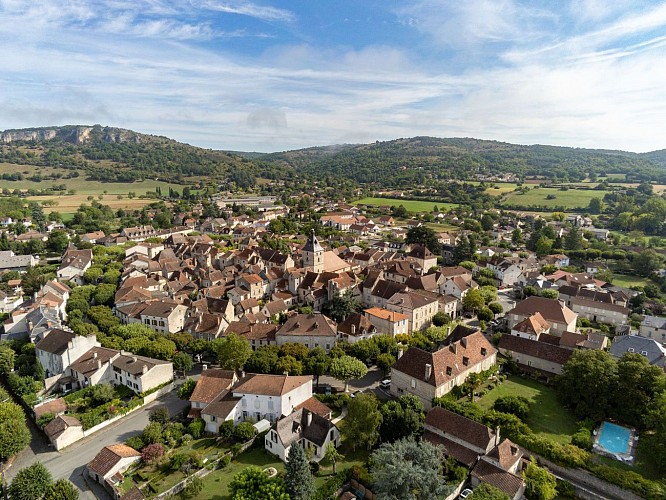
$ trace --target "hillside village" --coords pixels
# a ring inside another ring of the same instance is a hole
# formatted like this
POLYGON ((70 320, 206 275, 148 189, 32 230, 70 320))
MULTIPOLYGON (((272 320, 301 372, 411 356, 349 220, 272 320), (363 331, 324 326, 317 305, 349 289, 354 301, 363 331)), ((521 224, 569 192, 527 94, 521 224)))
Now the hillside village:
MULTIPOLYGON (((624 477, 612 463, 599 463, 592 452, 629 465, 636 461, 636 428, 658 441, 662 425, 633 415, 619 399, 599 410, 593 394, 580 393, 586 378, 578 370, 584 362, 618 366, 630 362, 653 377, 654 386, 640 389, 643 404, 652 409, 666 383, 666 323, 659 303, 642 290, 614 284, 610 265, 625 265, 613 249, 609 230, 595 227, 593 219, 573 214, 555 217, 490 211, 482 215, 483 228, 470 212, 433 212, 434 222, 392 215, 395 209, 319 200, 315 225, 303 223, 301 215, 270 197, 216 200, 221 217, 205 217, 203 204, 175 214, 173 226, 157 230, 152 224, 79 234, 55 223, 38 228, 23 220, 27 232, 3 235, 10 241, 39 240, 47 245, 64 235, 58 257, 1 251, 3 332, 0 355, 13 361, 4 374, 7 387, 24 405, 56 450, 63 449, 173 391, 191 403, 185 415, 161 421, 161 433, 180 425, 170 438, 142 439, 107 445, 87 468, 89 478, 100 483, 114 498, 133 499, 165 493, 146 479, 156 446, 174 460, 184 439, 214 438, 220 447, 211 460, 235 460, 250 441, 280 462, 290 462, 297 442, 315 465, 332 463, 339 498, 373 498, 373 487, 383 491, 377 466, 368 473, 367 459, 380 444, 408 438, 431 444, 442 461, 431 465, 438 471, 445 498, 472 495, 481 485, 505 499, 534 498, 537 464, 579 470, 589 484, 573 474, 558 473, 557 490, 578 493, 585 487, 616 497, 627 491, 653 499, 666 491, 659 481, 624 477), (513 409, 537 404, 509 391, 483 410, 474 403, 506 385, 524 382, 549 392, 566 383, 579 383, 576 397, 560 398, 560 407, 584 438, 548 443, 532 429, 526 413, 513 409), (632 429, 630 446, 622 452, 606 450, 598 441, 600 426, 611 420, 632 429), (335 475, 336 448, 356 457, 356 440, 366 459, 335 475), (193 358, 202 369, 195 379, 177 377, 192 370, 193 358), (373 422, 359 422, 358 411, 379 417, 373 422), (371 373, 377 374, 371 386, 358 385, 371 373), (542 241, 551 235, 558 243, 545 249, 542 241), (239 206, 252 207, 251 215, 239 213, 239 206), (388 431, 390 417, 401 431, 388 431), (407 413, 417 420, 400 425, 407 413), (362 390, 348 394, 349 382, 362 390), (338 381, 320 385, 320 376, 338 381)), ((174 488, 207 481, 193 463, 174 488)))

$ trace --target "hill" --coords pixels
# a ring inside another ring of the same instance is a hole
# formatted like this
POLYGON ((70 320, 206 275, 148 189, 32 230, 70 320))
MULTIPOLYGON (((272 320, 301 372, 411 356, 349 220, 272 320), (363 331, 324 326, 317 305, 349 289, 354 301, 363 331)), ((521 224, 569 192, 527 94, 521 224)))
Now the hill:
POLYGON ((87 179, 111 182, 129 182, 157 178, 173 182, 183 182, 186 178, 229 179, 243 185, 253 184, 252 174, 256 166, 247 159, 226 152, 204 149, 181 143, 165 137, 143 134, 125 129, 95 125, 91 126, 68 126, 0 131, 0 162, 18 165, 31 165, 43 167, 55 167, 59 169, 84 170, 87 179))
POLYGON ((444 139, 428 137, 415 137, 371 144, 310 148, 266 155, 260 159, 264 162, 273 162, 315 177, 338 176, 352 179, 360 183, 385 187, 402 187, 421 184, 427 179, 468 179, 475 174, 513 173, 520 177, 530 177, 550 179, 560 181, 581 181, 592 173, 598 176, 611 173, 625 174, 628 182, 640 182, 649 180, 666 183, 666 175, 659 158, 666 159, 666 154, 648 153, 642 155, 621 151, 584 149, 539 145, 517 145, 503 142, 461 138, 444 139))

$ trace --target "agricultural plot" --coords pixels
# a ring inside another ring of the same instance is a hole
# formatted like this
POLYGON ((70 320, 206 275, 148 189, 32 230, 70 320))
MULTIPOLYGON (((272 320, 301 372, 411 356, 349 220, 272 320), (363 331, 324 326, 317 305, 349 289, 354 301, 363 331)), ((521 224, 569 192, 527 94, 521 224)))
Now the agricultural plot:
POLYGON ((591 199, 596 198, 604 198, 602 197, 610 191, 598 190, 590 190, 570 189, 565 191, 555 188, 535 188, 523 193, 511 193, 502 204, 506 207, 521 207, 550 208, 563 207, 567 209, 584 208, 588 206, 591 199))
POLYGON ((451 208, 457 207, 457 205, 452 203, 436 202, 417 200, 411 200, 399 198, 366 197, 355 202, 356 204, 363 205, 372 205, 376 207, 383 206, 397 206, 402 205, 410 212, 432 212, 435 206, 436 207, 441 210, 447 210, 451 208))

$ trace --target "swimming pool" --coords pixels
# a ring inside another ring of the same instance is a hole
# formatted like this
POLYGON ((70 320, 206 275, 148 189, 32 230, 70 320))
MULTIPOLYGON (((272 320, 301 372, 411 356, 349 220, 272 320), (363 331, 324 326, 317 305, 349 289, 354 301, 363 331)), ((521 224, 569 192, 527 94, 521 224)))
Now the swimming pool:
POLYGON ((629 454, 630 450, 630 445, 631 429, 605 421, 601 425, 597 442, 603 449, 611 453, 620 455, 629 454))

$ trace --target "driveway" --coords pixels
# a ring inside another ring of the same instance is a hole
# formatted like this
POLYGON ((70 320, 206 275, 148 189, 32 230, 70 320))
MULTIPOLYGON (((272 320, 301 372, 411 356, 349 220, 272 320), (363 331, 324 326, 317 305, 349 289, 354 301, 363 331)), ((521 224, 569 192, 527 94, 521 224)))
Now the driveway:
POLYGON ((33 426, 30 427, 33 437, 30 447, 18 454, 13 463, 6 473, 8 483, 20 469, 38 461, 44 464, 51 473, 54 479, 66 478, 73 482, 81 491, 80 500, 89 500, 97 498, 111 498, 101 486, 91 481, 86 481, 83 476, 85 465, 91 461, 104 446, 126 441, 129 437, 139 434, 149 422, 149 414, 152 408, 162 405, 166 405, 172 415, 177 415, 190 403, 178 399, 176 391, 172 391, 161 398, 94 434, 60 451, 53 450, 44 435, 33 426))

